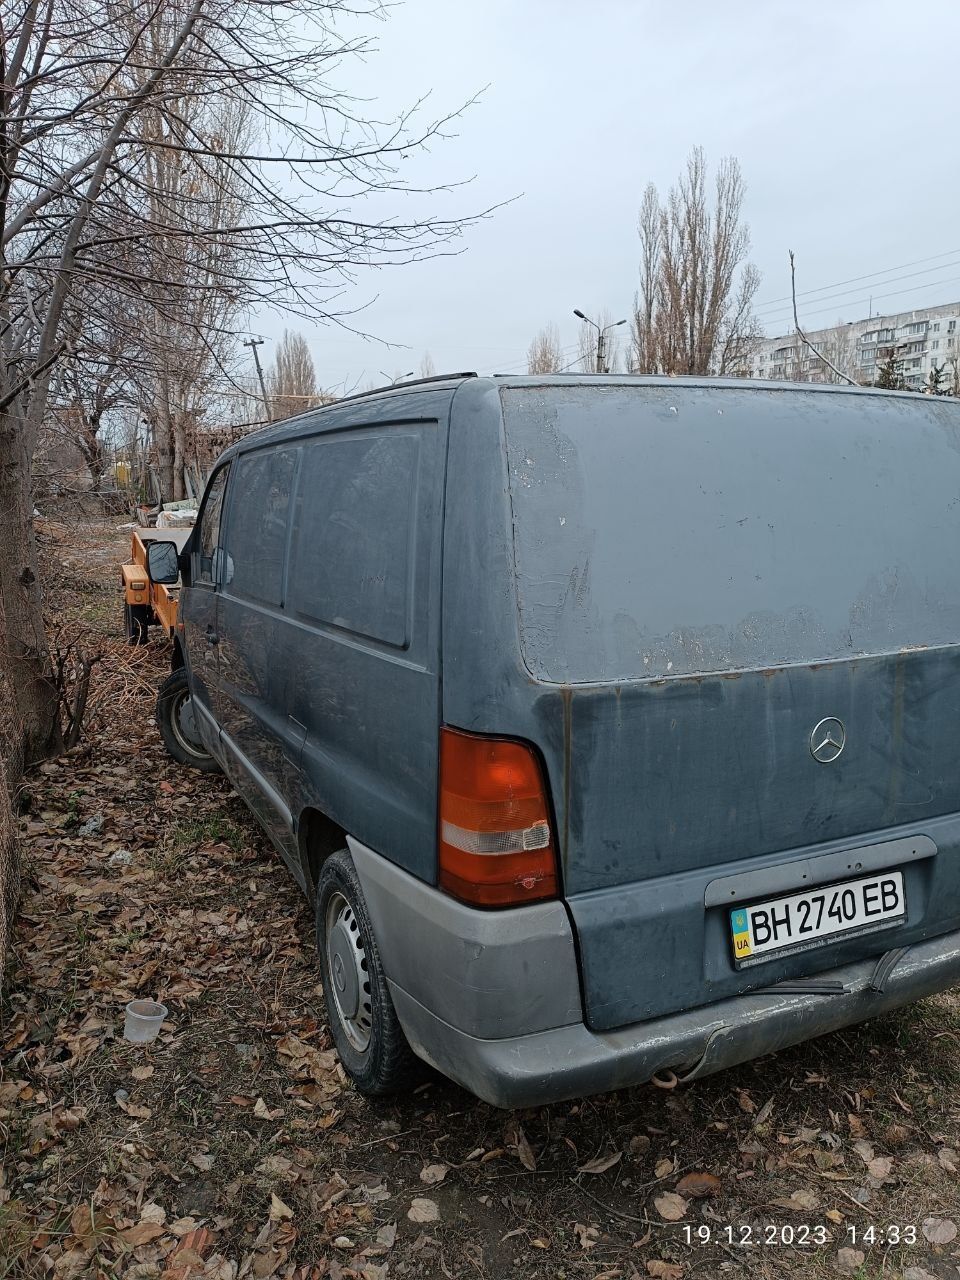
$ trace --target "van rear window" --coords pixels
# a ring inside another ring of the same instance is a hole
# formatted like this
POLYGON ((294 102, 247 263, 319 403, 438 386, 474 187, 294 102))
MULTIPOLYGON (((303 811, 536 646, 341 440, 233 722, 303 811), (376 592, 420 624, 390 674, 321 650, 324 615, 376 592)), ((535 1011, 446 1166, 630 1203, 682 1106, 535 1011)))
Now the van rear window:
POLYGON ((932 397, 900 398, 853 393, 651 384, 631 386, 507 387, 501 389, 513 514, 515 569, 523 651, 529 669, 541 679, 576 682, 664 677, 800 663, 960 642, 960 404, 932 397))

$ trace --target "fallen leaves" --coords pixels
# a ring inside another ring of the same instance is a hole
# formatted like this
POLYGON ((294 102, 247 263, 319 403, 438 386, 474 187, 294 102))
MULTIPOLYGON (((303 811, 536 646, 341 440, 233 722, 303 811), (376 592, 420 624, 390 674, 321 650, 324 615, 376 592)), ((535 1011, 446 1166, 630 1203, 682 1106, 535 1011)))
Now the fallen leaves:
POLYGON ((603 1156, 598 1156, 577 1168, 578 1173, 599 1174, 604 1173, 619 1163, 623 1155, 623 1151, 615 1151, 603 1156))
POLYGON ((426 1164, 421 1170, 419 1175, 420 1181, 427 1185, 436 1185, 442 1182, 445 1178, 449 1170, 447 1165, 439 1163, 426 1164))
POLYGON ((855 1274, 864 1265, 865 1255, 863 1251, 850 1247, 844 1247, 838 1250, 837 1259, 838 1270, 846 1274, 855 1274))
POLYGON ((722 1185, 720 1179, 715 1175, 708 1172, 691 1172, 680 1179, 675 1190, 682 1195, 695 1198, 705 1198, 717 1196, 721 1193, 722 1185))
POLYGON ((271 1192, 269 1212, 269 1217, 271 1221, 278 1222, 292 1219, 294 1215, 292 1209, 274 1193, 271 1192))
POLYGON ((852 1148, 860 1157, 866 1165, 874 1158, 874 1148, 871 1143, 863 1139, 858 1139, 852 1143, 852 1148))
POLYGON ((426 1223, 435 1222, 440 1219, 440 1210, 438 1204, 430 1198, 413 1198, 407 1213, 407 1218, 411 1221, 417 1223, 426 1223))
POLYGON ((134 1103, 118 1098, 117 1103, 121 1110, 132 1118, 139 1119, 149 1119, 152 1114, 152 1110, 148 1107, 134 1103))
POLYGON ((282 1108, 271 1109, 267 1105, 265 1101, 262 1097, 258 1097, 254 1105, 252 1114, 258 1119, 268 1121, 280 1119, 284 1114, 282 1108))
POLYGON ((875 1179, 879 1182, 883 1182, 890 1174, 893 1167, 893 1159, 889 1157, 876 1157, 867 1163, 867 1170, 871 1178, 875 1179))
POLYGON ((791 1212, 802 1213, 814 1212, 819 1207, 820 1199, 815 1192, 806 1188, 801 1188, 793 1191, 789 1197, 775 1197, 772 1203, 791 1212))
POLYGON ((927 1241, 935 1245, 945 1245, 951 1243, 957 1236, 958 1230, 955 1222, 950 1219, 930 1216, 924 1219, 922 1223, 922 1232, 927 1241))
POLYGON ((119 1237, 132 1248, 148 1243, 164 1234, 164 1226, 160 1223, 149 1221, 142 1221, 121 1232, 119 1237))
POLYGON ((859 1139, 852 1144, 854 1151, 858 1154, 865 1165, 869 1175, 878 1185, 889 1177, 893 1168, 894 1162, 892 1157, 876 1156, 873 1145, 864 1139, 859 1139))
POLYGON ((681 1280, 685 1270, 682 1265, 678 1263, 657 1259, 646 1260, 644 1265, 648 1275, 656 1280, 681 1280))
POLYGON ((574 1225, 574 1231, 581 1249, 588 1250, 594 1247, 597 1243, 600 1236, 598 1228, 577 1222, 574 1225))
POLYGON ((378 1231, 376 1237, 377 1243, 386 1249, 392 1248, 396 1240, 397 1228, 397 1224, 391 1222, 381 1227, 378 1231))
POLYGON ((213 1232, 205 1227, 191 1230, 184 1234, 167 1259, 167 1265, 162 1274, 164 1280, 184 1280, 192 1273, 204 1268, 206 1256, 210 1253, 215 1242, 215 1237, 213 1232))
POLYGON ((675 1222, 683 1219, 686 1215, 688 1203, 682 1196, 672 1192, 668 1192, 654 1198, 654 1204, 657 1211, 664 1220, 670 1222, 675 1222))
POLYGON ((340 1084, 337 1075, 337 1056, 333 1050, 319 1050, 291 1033, 287 1033, 276 1042, 277 1053, 285 1063, 288 1073, 298 1079, 311 1081, 328 1094, 340 1093, 340 1084))
POLYGON ((532 1148, 521 1126, 513 1122, 507 1125, 504 1136, 504 1146, 506 1151, 516 1156, 525 1169, 531 1172, 535 1171, 537 1167, 537 1162, 532 1148))

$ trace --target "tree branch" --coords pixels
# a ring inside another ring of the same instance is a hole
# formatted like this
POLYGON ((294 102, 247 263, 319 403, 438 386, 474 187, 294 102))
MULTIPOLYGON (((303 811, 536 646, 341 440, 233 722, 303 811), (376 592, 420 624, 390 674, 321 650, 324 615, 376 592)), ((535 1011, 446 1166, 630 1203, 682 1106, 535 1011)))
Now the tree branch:
POLYGON ((796 296, 795 281, 795 263, 793 250, 789 250, 789 255, 791 275, 791 294, 796 333, 806 347, 840 378, 852 386, 858 385, 855 381, 839 369, 820 351, 814 345, 807 337, 799 325, 796 296))

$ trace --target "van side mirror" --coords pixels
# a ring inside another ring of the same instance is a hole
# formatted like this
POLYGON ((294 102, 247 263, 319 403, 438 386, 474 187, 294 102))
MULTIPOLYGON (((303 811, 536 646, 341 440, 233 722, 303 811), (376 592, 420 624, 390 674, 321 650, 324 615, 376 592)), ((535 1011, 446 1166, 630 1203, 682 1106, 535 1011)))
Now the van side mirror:
POLYGON ((148 576, 152 584, 159 585, 175 585, 179 579, 178 550, 176 543, 169 541, 151 541, 146 547, 146 564, 148 576))

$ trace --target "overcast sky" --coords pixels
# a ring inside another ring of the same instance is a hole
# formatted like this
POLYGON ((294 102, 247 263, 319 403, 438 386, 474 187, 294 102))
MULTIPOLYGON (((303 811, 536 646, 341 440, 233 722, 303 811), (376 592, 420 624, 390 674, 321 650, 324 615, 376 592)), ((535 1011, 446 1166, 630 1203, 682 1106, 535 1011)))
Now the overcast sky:
MULTIPOLYGON (((410 164, 414 180, 440 183, 477 175, 469 187, 435 198, 437 216, 467 213, 516 196, 516 201, 465 233, 460 256, 364 274, 348 299, 356 306, 378 296, 354 323, 399 348, 391 350, 336 329, 304 326, 322 386, 380 383, 379 370, 406 374, 429 351, 438 370, 523 371, 528 344, 541 325, 554 320, 574 359, 578 323, 571 310, 628 317, 637 279, 636 212, 647 181, 664 191, 676 178, 692 145, 702 145, 711 164, 727 153, 739 157, 747 187, 746 214, 752 232, 752 258, 763 274, 757 310, 769 334, 787 331, 788 248, 797 253, 799 291, 822 289, 801 310, 810 328, 867 316, 872 294, 874 313, 960 300, 960 121, 953 98, 960 36, 960 7, 955 0, 931 0, 919 7, 889 0, 811 0, 806 5, 756 0, 593 0, 588 4, 559 0, 406 0, 374 27, 379 51, 364 62, 344 65, 339 80, 393 112, 430 90, 429 110, 440 113, 488 85, 481 99, 456 126, 458 135, 410 164)), ((267 361, 284 321, 262 314, 250 323, 269 340, 260 351, 267 361)))

